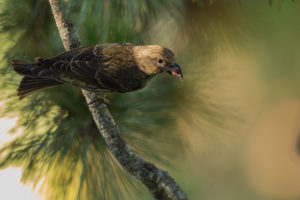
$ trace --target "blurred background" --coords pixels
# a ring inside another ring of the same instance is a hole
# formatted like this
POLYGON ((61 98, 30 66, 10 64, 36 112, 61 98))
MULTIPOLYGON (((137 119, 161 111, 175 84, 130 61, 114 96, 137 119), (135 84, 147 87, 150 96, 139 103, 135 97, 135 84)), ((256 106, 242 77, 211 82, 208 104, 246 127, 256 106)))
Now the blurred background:
MULTIPOLYGON (((80 36, 83 46, 106 42, 130 42, 136 44, 160 44, 173 50, 184 74, 183 83, 168 75, 157 76, 144 90, 125 94, 115 94, 108 97, 113 104, 109 108, 129 145, 143 158, 151 161, 171 174, 181 186, 190 199, 217 200, 300 200, 300 44, 300 1, 296 0, 226 0, 148 0, 144 1, 136 0, 66 0, 66 11, 71 15, 80 36)), ((8 175, 2 177, 0 192, 13 178, 20 177, 21 183, 33 188, 35 192, 31 199, 140 199, 147 200, 153 199, 142 185, 136 182, 119 165, 108 150, 93 121, 80 90, 69 86, 61 86, 45 90, 20 101, 15 94, 21 77, 14 73, 10 64, 11 59, 33 60, 37 56, 53 56, 64 51, 48 2, 44 0, 0 0, 0 62, 1 134, 0 167, 3 173, 14 168, 18 170, 18 176, 8 175)), ((11 195, 2 199, 16 199, 11 195)), ((17 193, 15 189, 10 194, 17 193)))

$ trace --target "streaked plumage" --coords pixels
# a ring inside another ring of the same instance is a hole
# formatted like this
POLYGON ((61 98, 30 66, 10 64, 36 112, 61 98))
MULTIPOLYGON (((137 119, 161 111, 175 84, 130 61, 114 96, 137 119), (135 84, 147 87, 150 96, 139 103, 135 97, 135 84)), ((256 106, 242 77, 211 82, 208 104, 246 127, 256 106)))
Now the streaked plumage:
POLYGON ((156 45, 140 46, 136 46, 126 43, 113 43, 109 44, 101 44, 93 46, 80 48, 66 52, 51 58, 43 58, 37 57, 35 62, 31 63, 22 61, 13 60, 12 64, 16 72, 24 76, 20 84, 18 91, 18 97, 23 98, 36 91, 49 87, 66 83, 75 86, 91 91, 98 92, 129 92, 143 88, 152 77, 162 72, 167 72, 175 76, 182 77, 181 69, 175 62, 174 54, 169 49, 156 45))

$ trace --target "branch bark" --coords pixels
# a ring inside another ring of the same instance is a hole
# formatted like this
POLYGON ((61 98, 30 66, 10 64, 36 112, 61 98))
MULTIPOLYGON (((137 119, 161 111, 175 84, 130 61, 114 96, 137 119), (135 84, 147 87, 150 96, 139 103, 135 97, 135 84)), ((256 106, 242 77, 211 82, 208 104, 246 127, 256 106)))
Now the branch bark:
MULTIPOLYGON (((138 157, 123 139, 117 125, 106 106, 106 105, 99 102, 94 103, 89 105, 89 109, 99 130, 103 137, 108 147, 120 164, 137 180, 144 184, 156 199, 171 200, 183 200, 187 199, 184 193, 172 177, 169 176, 167 172, 158 168, 153 164, 138 157)), ((59 0, 49 0, 53 15, 62 40, 64 47, 67 51, 80 46, 80 42, 79 37, 74 29, 74 25, 69 17, 64 12, 63 2, 59 0)), ((89 102, 94 98, 96 94, 88 91, 82 90, 87 102, 89 102)))

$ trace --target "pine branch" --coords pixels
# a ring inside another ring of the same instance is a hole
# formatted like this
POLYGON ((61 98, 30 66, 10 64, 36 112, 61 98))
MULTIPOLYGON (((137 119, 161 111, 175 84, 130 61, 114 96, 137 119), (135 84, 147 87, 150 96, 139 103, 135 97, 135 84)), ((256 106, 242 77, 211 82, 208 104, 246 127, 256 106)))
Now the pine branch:
MULTIPOLYGON (((179 186, 172 177, 169 176, 168 173, 158 168, 153 164, 138 157, 122 138, 118 127, 107 108, 105 104, 97 102, 89 105, 89 109, 93 116, 94 120, 108 147, 119 162, 133 177, 144 184, 156 199, 171 200, 185 200, 187 198, 179 186)), ((54 18, 60 34, 65 50, 70 50, 74 48, 78 48, 80 45, 79 37, 75 32, 74 25, 69 17, 64 13, 63 4, 60 0, 49 0, 54 18)), ((94 93, 89 92, 82 90, 87 102, 89 102, 96 97, 94 93)))

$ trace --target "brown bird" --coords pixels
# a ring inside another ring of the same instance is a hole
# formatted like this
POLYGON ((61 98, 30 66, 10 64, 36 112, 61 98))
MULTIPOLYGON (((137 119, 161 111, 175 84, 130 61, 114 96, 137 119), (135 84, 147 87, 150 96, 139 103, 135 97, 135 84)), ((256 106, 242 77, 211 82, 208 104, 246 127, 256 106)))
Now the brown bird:
POLYGON ((98 92, 119 92, 121 93, 133 91, 143 88, 151 78, 158 74, 165 72, 178 77, 183 78, 180 66, 176 64, 173 52, 166 48, 156 45, 137 46, 127 43, 107 43, 88 47, 84 47, 72 50, 51 58, 45 58, 37 57, 34 62, 28 62, 13 60, 12 64, 16 72, 24 76, 20 83, 17 94, 21 99, 39 90, 50 87, 60 85, 66 83, 89 91, 98 92))

